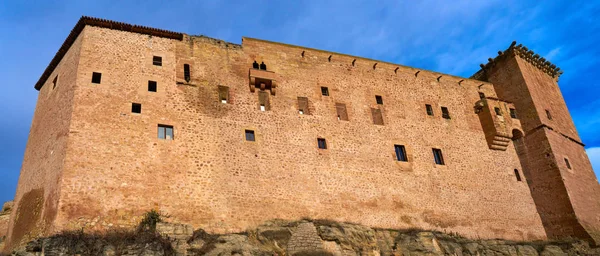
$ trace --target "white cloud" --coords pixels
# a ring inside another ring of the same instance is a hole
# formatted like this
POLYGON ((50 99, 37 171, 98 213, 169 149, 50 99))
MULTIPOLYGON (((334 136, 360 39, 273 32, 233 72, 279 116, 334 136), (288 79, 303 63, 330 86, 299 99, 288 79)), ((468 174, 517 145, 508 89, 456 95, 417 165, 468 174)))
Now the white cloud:
POLYGON ((592 148, 585 149, 587 153, 597 177, 599 177, 600 171, 600 147, 592 147, 592 148))
POLYGON ((561 47, 558 47, 553 49, 547 53, 545 58, 550 61, 551 61, 559 54, 560 54, 561 47))

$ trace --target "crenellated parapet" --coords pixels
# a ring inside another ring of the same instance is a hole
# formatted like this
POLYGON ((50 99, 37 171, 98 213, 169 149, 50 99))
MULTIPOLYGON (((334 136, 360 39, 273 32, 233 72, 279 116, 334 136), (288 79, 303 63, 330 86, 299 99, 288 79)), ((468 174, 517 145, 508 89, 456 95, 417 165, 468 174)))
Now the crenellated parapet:
POLYGON ((528 62, 540 70, 552 77, 557 79, 564 72, 560 68, 550 62, 533 51, 529 49, 521 44, 516 45, 516 41, 513 41, 509 47, 504 51, 498 51, 498 55, 494 58, 488 58, 488 62, 485 64, 480 64, 481 69, 469 78, 473 79, 482 80, 487 80, 487 71, 491 68, 495 66, 498 61, 502 60, 507 57, 512 56, 518 56, 522 59, 528 62))

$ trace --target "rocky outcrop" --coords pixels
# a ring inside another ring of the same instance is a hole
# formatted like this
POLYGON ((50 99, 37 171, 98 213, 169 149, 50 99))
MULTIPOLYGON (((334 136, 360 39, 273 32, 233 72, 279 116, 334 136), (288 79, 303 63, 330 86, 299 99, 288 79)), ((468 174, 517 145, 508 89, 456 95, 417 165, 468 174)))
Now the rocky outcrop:
POLYGON ((13 207, 13 201, 9 201, 4 203, 2 208, 0 212, 0 250, 1 252, 4 247, 4 241, 5 241, 8 230, 8 226, 11 212, 13 207))
POLYGON ((334 256, 357 255, 504 255, 527 256, 576 255, 600 255, 600 248, 591 248, 587 242, 581 240, 524 242, 500 240, 474 240, 440 232, 416 230, 395 230, 371 228, 359 225, 322 220, 310 220, 292 221, 274 220, 243 233, 235 234, 210 234, 202 230, 192 231, 191 226, 161 222, 156 224, 155 232, 144 232, 140 234, 111 232, 104 236, 67 233, 30 242, 25 249, 14 252, 13 255, 198 255, 218 256, 223 255, 249 256, 254 255, 293 255, 297 256, 318 255, 334 256))

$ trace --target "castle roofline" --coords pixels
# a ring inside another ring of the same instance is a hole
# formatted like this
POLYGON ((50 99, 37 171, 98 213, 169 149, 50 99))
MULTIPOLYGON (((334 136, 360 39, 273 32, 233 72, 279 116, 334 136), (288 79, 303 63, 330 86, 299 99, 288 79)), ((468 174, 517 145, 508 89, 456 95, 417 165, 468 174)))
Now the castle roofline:
POLYGON ((63 43, 35 85, 34 88, 39 91, 45 82, 46 81, 72 45, 83 30, 86 25, 124 31, 172 39, 183 40, 183 33, 174 32, 165 30, 130 24, 86 16, 82 16, 63 43))
POLYGON ((563 72, 560 68, 553 64, 549 61, 534 52, 521 44, 516 45, 517 41, 513 41, 509 47, 504 51, 498 51, 498 55, 493 59, 488 57, 488 63, 484 64, 480 64, 481 69, 474 74, 469 78, 473 79, 482 80, 487 80, 487 76, 486 72, 496 64, 500 60, 509 56, 518 56, 531 64, 543 72, 554 78, 558 79, 563 72))
MULTIPOLYGON (((39 91, 75 41, 86 25, 117 30, 142 34, 178 40, 183 40, 185 35, 192 37, 206 38, 232 45, 239 46, 240 45, 200 35, 188 35, 183 33, 136 25, 93 17, 82 16, 63 43, 33 88, 39 91)), ((356 60, 371 61, 376 65, 380 63, 382 64, 414 70, 419 72, 424 71, 435 75, 446 76, 461 80, 474 80, 480 82, 484 81, 473 76, 468 78, 414 67, 407 66, 389 62, 351 55, 335 52, 312 48, 271 41, 248 37, 242 37, 242 42, 245 40, 252 40, 266 43, 275 44, 306 50, 352 58, 356 60)))

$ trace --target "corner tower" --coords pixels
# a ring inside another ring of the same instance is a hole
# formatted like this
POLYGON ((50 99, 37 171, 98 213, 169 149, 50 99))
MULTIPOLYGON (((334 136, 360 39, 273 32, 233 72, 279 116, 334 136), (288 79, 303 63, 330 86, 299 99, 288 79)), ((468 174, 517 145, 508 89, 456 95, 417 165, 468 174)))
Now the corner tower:
POLYGON ((557 238, 573 236, 591 241, 596 244, 600 243, 600 187, 568 110, 557 83, 562 71, 554 65, 525 47, 513 42, 507 50, 498 52, 496 59, 490 59, 486 65, 481 65, 482 69, 470 78, 477 79, 493 83, 498 97, 514 103, 516 115, 520 120, 524 133, 514 132, 513 143, 521 161, 528 184, 548 237, 557 238))

